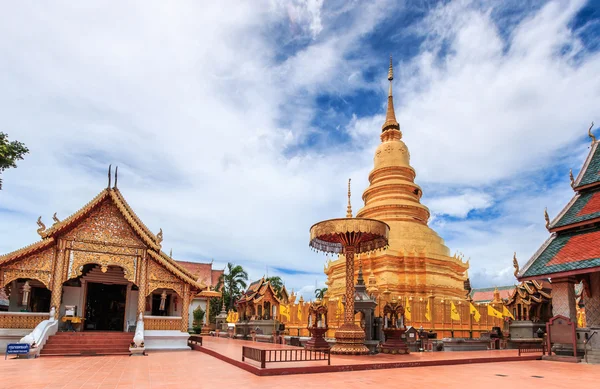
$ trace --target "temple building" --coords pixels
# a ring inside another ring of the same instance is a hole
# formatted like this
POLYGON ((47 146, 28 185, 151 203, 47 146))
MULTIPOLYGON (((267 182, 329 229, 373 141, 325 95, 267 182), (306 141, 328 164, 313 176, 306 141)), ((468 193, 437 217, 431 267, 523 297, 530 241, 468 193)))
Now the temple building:
MULTIPOLYGON (((149 348, 185 348, 190 324, 190 305, 192 300, 208 292, 220 294, 209 289, 219 275, 208 268, 201 271, 189 270, 190 264, 176 261, 161 250, 162 228, 156 235, 140 220, 117 187, 117 171, 112 188, 110 168, 108 186, 82 208, 62 221, 54 213, 53 224, 47 228, 39 217, 37 232, 42 240, 0 257, 0 285, 8 301, 7 312, 0 312, 0 338, 6 343, 14 343, 31 332, 29 342, 35 345, 42 354, 47 350, 53 354, 72 355, 82 351, 81 346, 64 344, 51 347, 53 335, 59 329, 71 329, 80 332, 108 331, 126 333, 117 338, 124 341, 122 350, 109 350, 125 354, 136 333, 138 346, 149 348)), ((111 353, 104 349, 100 353, 111 353)))
POLYGON ((500 300, 505 301, 509 298, 516 286, 506 286, 487 288, 480 288, 472 289, 470 293, 470 299, 475 303, 484 303, 499 302, 500 300))
MULTIPOLYGON (((600 146, 589 128, 588 133, 592 140, 589 154, 576 179, 570 174, 574 197, 551 222, 546 211, 546 226, 550 233, 550 237, 546 241, 518 273, 518 279, 521 281, 550 279, 552 290, 552 316, 561 315, 577 323, 577 292, 575 286, 578 282, 583 284, 583 292, 580 297, 585 307, 585 324, 579 319, 578 340, 587 339, 593 331, 600 330, 600 244, 600 171, 600 146), (581 329, 581 324, 587 326, 581 329)), ((596 336, 591 338, 588 346, 595 350, 597 363, 600 363, 600 338, 596 336)))
MULTIPOLYGON (((392 88, 393 72, 391 60, 387 79, 390 81, 386 117, 380 137, 381 143, 375 151, 374 168, 369 175, 370 184, 363 194, 364 207, 357 213, 357 217, 377 219, 385 222, 390 226, 389 247, 384 251, 369 255, 360 255, 367 283, 368 292, 376 297, 382 294, 389 297, 410 296, 421 298, 432 296, 444 298, 465 298, 464 282, 469 265, 456 255, 452 256, 441 237, 427 225, 430 213, 427 207, 419 202, 423 193, 420 187, 415 183, 416 171, 410 164, 410 154, 406 145, 402 140, 402 133, 394 111, 392 88)), ((328 295, 330 299, 340 299, 345 292, 345 259, 342 254, 337 260, 329 262, 324 270, 327 277, 328 295)))
POLYGON ((209 326, 210 320, 210 298, 221 298, 221 293, 215 290, 220 277, 224 272, 224 270, 214 270, 212 267, 213 263, 202 263, 177 260, 176 262, 187 270, 196 277, 196 281, 208 286, 208 289, 202 291, 195 295, 192 300, 189 311, 189 327, 193 329, 194 325, 193 312, 198 309, 201 309, 205 312, 204 323, 195 323, 199 326, 209 326))

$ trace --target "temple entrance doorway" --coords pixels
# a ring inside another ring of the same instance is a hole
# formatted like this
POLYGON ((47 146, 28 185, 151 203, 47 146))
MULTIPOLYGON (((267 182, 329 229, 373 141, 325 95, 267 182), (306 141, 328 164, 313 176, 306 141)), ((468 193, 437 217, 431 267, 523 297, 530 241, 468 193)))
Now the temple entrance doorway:
POLYGON ((119 331, 123 331, 125 317, 126 297, 127 290, 126 285, 93 283, 91 281, 87 286, 87 293, 85 315, 86 330, 119 331))

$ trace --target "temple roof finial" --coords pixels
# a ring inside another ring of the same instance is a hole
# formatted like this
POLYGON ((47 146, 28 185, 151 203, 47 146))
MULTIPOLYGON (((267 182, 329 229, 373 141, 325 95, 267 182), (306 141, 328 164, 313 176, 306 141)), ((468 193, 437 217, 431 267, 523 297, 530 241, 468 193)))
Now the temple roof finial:
POLYGON ((388 102, 386 114, 386 118, 385 122, 382 127, 382 132, 383 132, 389 129, 395 129, 399 130, 400 128, 395 116, 393 101, 392 85, 393 75, 393 64, 392 57, 390 54, 390 62, 388 74, 388 79, 390 83, 389 85, 388 98, 388 102))
POLYGON ((110 189, 111 183, 111 173, 112 165, 109 165, 108 174, 108 184, 107 189, 110 189))
POLYGON ((116 189, 117 187, 118 181, 117 183, 118 179, 118 166, 116 166, 115 173, 115 180, 113 189, 116 189))
POLYGON ((594 125, 594 122, 592 122, 591 125, 588 130, 588 136, 592 139, 592 143, 596 142, 596 138, 591 131, 594 125))
POLYGON ((347 213, 346 217, 348 218, 352 218, 353 216, 352 217, 351 199, 351 179, 349 179, 348 182, 348 200, 347 213))

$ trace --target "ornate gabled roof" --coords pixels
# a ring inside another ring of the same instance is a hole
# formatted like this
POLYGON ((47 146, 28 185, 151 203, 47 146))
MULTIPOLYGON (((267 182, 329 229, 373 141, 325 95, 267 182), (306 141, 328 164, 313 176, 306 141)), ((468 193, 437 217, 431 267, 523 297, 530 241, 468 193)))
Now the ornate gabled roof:
POLYGON ((489 302, 493 300, 495 291, 497 290, 500 296, 500 298, 504 299, 508 298, 513 291, 515 287, 511 285, 509 286, 503 286, 495 288, 496 287, 488 288, 482 288, 472 289, 470 293, 471 298, 475 302, 489 302))
POLYGON ((29 255, 46 248, 51 246, 54 242, 54 238, 50 237, 51 238, 45 238, 37 242, 25 247, 12 252, 0 256, 0 264, 1 264, 29 255))
POLYGON ((553 233, 549 240, 542 247, 528 262, 520 273, 519 280, 523 280, 535 278, 546 278, 555 277, 564 273, 585 273, 591 271, 591 269, 600 267, 600 227, 596 227, 587 229, 572 231, 566 231, 559 233, 553 233))
POLYGON ((44 238, 52 237, 74 225, 86 216, 97 206, 107 199, 111 199, 117 208, 132 227, 145 243, 155 250, 160 250, 160 245, 156 236, 150 232, 146 226, 141 221, 125 201, 117 188, 106 188, 83 207, 72 215, 61 221, 54 224, 49 228, 39 234, 44 238))
POLYGON ((185 282, 200 290, 207 289, 207 286, 202 282, 197 282, 194 278, 194 276, 183 270, 177 265, 176 265, 175 261, 162 252, 158 253, 152 250, 147 250, 148 254, 155 260, 163 266, 172 273, 185 282))
POLYGON ((263 277, 259 280, 251 283, 240 299, 236 303, 253 302, 257 302, 261 301, 268 290, 270 290, 275 300, 280 304, 284 303, 281 298, 278 297, 277 294, 273 288, 272 284, 263 277))
POLYGON ((510 296, 507 301, 507 305, 513 304, 518 296, 529 306, 532 302, 532 301, 538 303, 551 301, 551 286, 546 282, 539 282, 535 280, 531 281, 526 281, 522 282, 518 285, 510 296))
POLYGON ((579 190, 593 186, 600 185, 600 152, 599 141, 593 140, 590 151, 583 166, 573 184, 574 190, 579 190))

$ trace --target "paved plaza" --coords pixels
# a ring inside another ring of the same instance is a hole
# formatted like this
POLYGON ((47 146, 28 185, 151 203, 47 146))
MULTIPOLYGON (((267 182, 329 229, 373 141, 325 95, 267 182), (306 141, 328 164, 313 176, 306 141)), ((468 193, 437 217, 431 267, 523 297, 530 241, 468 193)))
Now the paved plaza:
POLYGON ((272 387, 289 389, 328 388, 363 388, 381 385, 409 388, 487 388, 527 387, 533 385, 546 388, 591 387, 595 386, 600 375, 600 366, 542 361, 527 361, 377 370, 284 376, 259 377, 195 350, 174 352, 153 352, 147 357, 110 356, 100 357, 49 357, 32 360, 10 359, 0 361, 0 388, 168 388, 208 388, 233 387, 246 389, 272 387))

